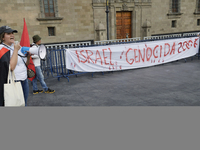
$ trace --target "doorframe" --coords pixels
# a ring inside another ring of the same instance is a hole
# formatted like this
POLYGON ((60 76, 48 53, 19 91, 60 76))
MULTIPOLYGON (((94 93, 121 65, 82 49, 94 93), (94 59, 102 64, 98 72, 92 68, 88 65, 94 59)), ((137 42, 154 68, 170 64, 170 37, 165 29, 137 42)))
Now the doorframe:
MULTIPOLYGON (((131 28, 130 26, 131 30, 131 35, 129 35, 129 38, 132 38, 133 36, 133 20, 132 22, 133 16, 132 18, 133 12, 132 11, 116 11, 116 13, 117 15, 117 12, 122 12, 120 13, 126 12, 130 12, 131 16, 131 28)), ((116 23, 116 31, 115 29, 116 36, 115 36, 117 40, 117 21, 116 23)), ((115 14, 116 21, 117 19, 116 15, 115 14)))
POLYGON ((133 6, 129 7, 128 6, 126 10, 123 10, 123 9, 122 5, 121 7, 117 7, 113 6, 114 7, 110 10, 114 9, 113 12, 114 10, 113 15, 115 16, 112 16, 111 18, 112 20, 112 17, 114 18, 114 24, 111 24, 111 29, 113 26, 114 31, 113 29, 114 34, 114 38, 111 39, 116 39, 117 37, 117 27, 116 23, 117 25, 116 20, 117 20, 116 17, 116 12, 121 12, 119 11, 123 12, 127 11, 131 12, 131 28, 132 34, 131 32, 131 37, 135 37, 136 33, 135 28, 134 30, 134 26, 136 26, 135 16, 134 11, 135 13, 135 7, 133 6))

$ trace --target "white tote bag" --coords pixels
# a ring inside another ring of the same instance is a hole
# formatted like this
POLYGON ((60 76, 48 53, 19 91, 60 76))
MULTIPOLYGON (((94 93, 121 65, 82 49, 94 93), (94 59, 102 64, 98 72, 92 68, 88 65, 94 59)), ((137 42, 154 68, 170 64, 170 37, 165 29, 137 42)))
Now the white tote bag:
POLYGON ((10 71, 10 67, 9 65, 9 70, 7 82, 8 83, 4 84, 4 105, 5 107, 20 106, 25 106, 25 103, 23 91, 22 87, 21 82, 15 82, 14 79, 16 79, 15 76, 14 71, 10 71))

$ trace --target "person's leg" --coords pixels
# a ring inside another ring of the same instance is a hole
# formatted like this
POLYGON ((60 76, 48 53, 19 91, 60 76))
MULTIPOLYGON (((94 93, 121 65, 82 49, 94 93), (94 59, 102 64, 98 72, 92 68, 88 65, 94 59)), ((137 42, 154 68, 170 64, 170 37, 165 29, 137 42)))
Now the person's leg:
POLYGON ((24 95, 25 103, 25 107, 27 105, 27 101, 29 93, 29 88, 28 79, 27 79, 23 81, 21 81, 21 82, 24 95))
POLYGON ((38 80, 39 80, 42 87, 43 87, 44 91, 47 91, 48 89, 48 88, 44 80, 44 75, 43 77, 42 71, 40 67, 40 66, 36 67, 35 67, 38 80))
POLYGON ((4 93, 3 95, 4 91, 3 89, 3 85, 4 84, 0 85, 0 106, 4 106, 4 93))
POLYGON ((37 72, 36 75, 34 79, 32 80, 33 90, 34 91, 38 91, 37 82, 37 72))
MULTIPOLYGON (((200 46, 199 46, 198 56, 198 60, 200 57, 200 46)), ((199 39, 199 45, 200 45, 200 37, 199 39)))

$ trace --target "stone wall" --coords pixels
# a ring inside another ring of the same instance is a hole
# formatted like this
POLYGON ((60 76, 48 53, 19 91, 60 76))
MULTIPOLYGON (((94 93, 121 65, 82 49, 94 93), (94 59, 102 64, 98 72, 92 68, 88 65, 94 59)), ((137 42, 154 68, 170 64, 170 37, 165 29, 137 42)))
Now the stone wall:
MULTIPOLYGON (((150 34, 151 33, 146 33, 146 27, 143 28, 143 24, 145 23, 148 18, 149 22, 151 21, 151 0, 110 0, 109 7, 109 35, 110 39, 116 39, 116 12, 119 11, 128 11, 132 12, 132 35, 129 35, 129 37, 142 37, 150 34)), ((99 22, 101 22, 103 23, 105 27, 107 27, 106 18, 106 12, 105 14, 106 8, 106 0, 93 0, 94 16, 94 22, 95 28, 97 27, 99 22)), ((98 39, 97 34, 96 32, 95 34, 95 40, 97 40, 98 39)), ((105 36, 105 40, 107 39, 105 36)), ((106 32, 107 34, 107 29, 106 32)))
POLYGON ((32 36, 35 34, 39 34, 42 38, 42 43, 53 43, 64 42, 77 41, 94 40, 94 24, 92 4, 92 0, 59 0, 57 4, 58 11, 58 15, 55 19, 47 20, 41 18, 40 0, 1 0, 0 3, 1 8, 0 11, 0 26, 7 25, 14 29, 16 29, 19 31, 16 35, 16 40, 20 41, 23 28, 23 18, 25 18, 29 34, 30 41, 32 44, 32 36), (55 32, 56 36, 48 36, 48 27, 55 27, 55 32))
POLYGON ((187 32, 200 31, 200 26, 197 26, 197 19, 200 19, 200 15, 198 14, 194 14, 196 7, 196 0, 187 0, 181 1, 180 15, 173 15, 169 13, 169 1, 171 0, 152 0, 152 7, 151 26, 151 34, 155 35, 156 34, 166 34, 170 33, 187 32), (176 28, 171 28, 172 20, 176 20, 177 21, 177 25, 176 28))

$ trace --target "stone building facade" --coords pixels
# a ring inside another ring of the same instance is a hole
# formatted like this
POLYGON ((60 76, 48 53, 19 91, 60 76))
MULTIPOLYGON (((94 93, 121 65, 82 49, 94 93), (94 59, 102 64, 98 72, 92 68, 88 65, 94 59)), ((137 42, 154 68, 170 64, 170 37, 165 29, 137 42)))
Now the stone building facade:
MULTIPOLYGON (((116 16, 118 12, 131 12, 131 35, 128 37, 142 37, 154 35, 158 35, 171 34, 187 32, 196 32, 200 31, 200 0, 109 0, 110 11, 109 14, 109 31, 110 39, 117 39, 117 23, 118 21, 116 16)), ((95 27, 98 26, 98 22, 102 22, 106 27, 106 21, 105 6, 106 0, 93 0, 94 17, 94 21, 95 27)), ((96 37, 97 40, 97 34, 96 37)), ((126 32, 124 35, 125 36, 126 32)))
POLYGON ((196 32, 200 31, 200 0, 1 0, 0 3, 1 8, 0 11, 0 26, 7 25, 19 31, 16 35, 16 40, 20 41, 23 28, 23 18, 25 18, 29 33, 30 42, 32 42, 31 37, 35 34, 41 35, 43 43, 58 43, 65 42, 105 40, 107 39, 107 24, 108 24, 109 34, 109 39, 141 37, 156 35, 170 34, 188 32, 196 32), (106 6, 108 6, 108 22, 106 19, 106 6))
POLYGON ((35 34, 41 35, 43 43, 53 43, 66 42, 77 41, 94 40, 94 31, 93 14, 92 1, 90 0, 45 0, 1 0, 0 3, 1 8, 0 11, 0 26, 7 25, 14 29, 16 29, 19 31, 16 35, 16 40, 20 41, 23 28, 23 18, 25 18, 29 34, 30 42, 32 42, 32 36, 35 34), (53 7, 54 15, 46 16, 44 8, 44 2, 53 2, 53 7))

